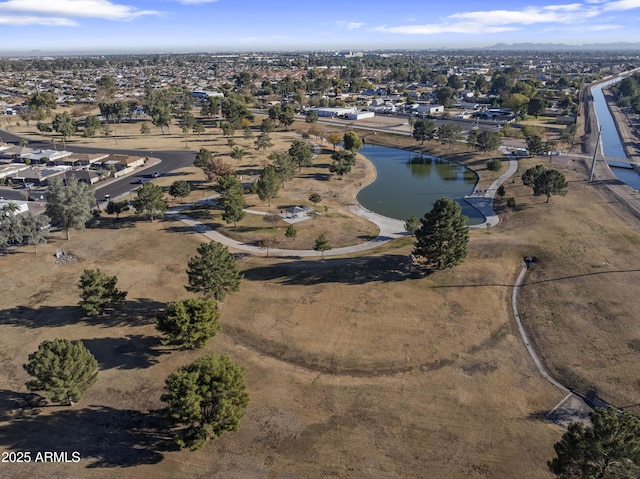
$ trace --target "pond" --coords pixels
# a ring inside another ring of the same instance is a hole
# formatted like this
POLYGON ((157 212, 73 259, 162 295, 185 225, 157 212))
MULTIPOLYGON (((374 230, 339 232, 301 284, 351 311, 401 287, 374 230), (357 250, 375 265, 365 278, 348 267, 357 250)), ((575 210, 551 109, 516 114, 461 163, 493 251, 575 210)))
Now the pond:
POLYGON ((402 220, 415 216, 420 219, 430 210, 438 199, 448 197, 458 202, 461 206, 464 214, 469 217, 469 225, 480 224, 484 221, 484 216, 464 201, 464 196, 471 194, 478 179, 475 173, 462 165, 426 155, 422 155, 396 148, 371 145, 367 145, 359 151, 373 163, 377 171, 377 177, 375 181, 361 190, 357 196, 358 202, 364 207, 381 215, 402 220))

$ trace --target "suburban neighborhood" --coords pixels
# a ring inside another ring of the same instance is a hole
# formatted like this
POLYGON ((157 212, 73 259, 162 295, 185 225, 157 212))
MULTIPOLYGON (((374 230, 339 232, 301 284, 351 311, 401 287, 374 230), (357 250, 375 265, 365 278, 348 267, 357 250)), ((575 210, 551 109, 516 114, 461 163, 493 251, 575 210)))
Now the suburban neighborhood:
POLYGON ((467 477, 471 478, 636 477, 640 470, 640 387, 636 367, 640 354, 638 252, 640 228, 640 54, 637 50, 495 49, 337 50, 155 54, 20 55, 0 56, 0 329, 3 378, 0 382, 0 446, 8 477, 108 477, 116 466, 123 477, 467 477), (617 476, 580 451, 593 450, 623 457, 617 476), (611 130, 620 150, 609 151, 611 130))

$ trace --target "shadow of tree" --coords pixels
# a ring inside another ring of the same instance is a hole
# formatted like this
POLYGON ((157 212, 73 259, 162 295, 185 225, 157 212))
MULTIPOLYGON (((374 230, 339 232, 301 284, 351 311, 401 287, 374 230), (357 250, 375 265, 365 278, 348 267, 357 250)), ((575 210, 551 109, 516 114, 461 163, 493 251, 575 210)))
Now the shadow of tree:
POLYGON ((196 229, 190 226, 172 226, 164 228, 165 231, 174 233, 187 234, 195 234, 200 232, 196 230, 196 229))
MULTIPOLYGON (((71 452, 76 451, 80 453, 80 463, 89 468, 118 467, 129 467, 144 464, 156 464, 163 460, 164 452, 178 450, 170 430, 157 411, 147 413, 131 410, 122 410, 101 406, 90 406, 83 409, 61 409, 51 414, 26 417, 12 421, 0 427, 0 442, 11 450, 31 451, 32 456, 42 451, 71 452)), ((11 392, 3 391, 0 395, 0 404, 6 401, 1 398, 11 396, 11 392)))
POLYGON ((0 422, 7 421, 13 419, 19 419, 23 417, 37 415, 43 407, 47 406, 47 400, 39 394, 35 393, 26 393, 4 390, 0 390, 0 422))
POLYGON ((298 175, 299 178, 314 179, 312 180, 321 181, 328 181, 332 178, 330 173, 305 173, 298 175))
POLYGON ((157 311, 164 307, 164 304, 147 298, 140 298, 128 301, 116 309, 108 309, 104 314, 88 318, 79 306, 50 306, 46 305, 35 307, 18 306, 0 311, 0 324, 20 326, 33 328, 46 327, 55 327, 72 324, 83 321, 108 327, 132 324, 138 325, 145 324, 150 324, 154 322, 157 311))
POLYGON ((245 279, 252 281, 279 280, 282 284, 301 285, 311 285, 325 283, 363 284, 371 282, 390 282, 421 278, 429 274, 428 270, 417 268, 409 269, 406 255, 384 255, 378 256, 353 258, 347 259, 326 259, 322 261, 301 260, 293 262, 256 267, 243 271, 245 279))
POLYGON ((124 337, 119 337, 83 339, 82 342, 96 358, 100 366, 101 370, 114 368, 119 369, 144 369, 157 363, 159 356, 170 353, 168 350, 156 349, 161 346, 160 338, 152 336, 147 336, 139 334, 131 334, 124 337))
POLYGON ((114 215, 108 215, 104 212, 104 217, 102 214, 91 219, 87 226, 89 229, 115 229, 134 228, 139 221, 139 218, 133 216, 129 216, 118 218, 114 215))

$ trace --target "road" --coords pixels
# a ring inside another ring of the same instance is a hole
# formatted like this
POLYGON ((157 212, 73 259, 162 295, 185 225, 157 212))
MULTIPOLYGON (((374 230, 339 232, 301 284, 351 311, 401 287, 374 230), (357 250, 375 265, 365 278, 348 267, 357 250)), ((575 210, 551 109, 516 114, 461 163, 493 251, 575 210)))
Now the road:
MULTIPOLYGON (((337 118, 319 117, 317 122, 320 124, 336 126, 342 128, 356 128, 360 130, 364 130, 386 132, 409 136, 412 134, 408 115, 398 114, 376 114, 375 118, 370 119, 356 120, 349 120, 337 118)), ((460 126, 463 131, 467 131, 477 127, 479 130, 498 131, 505 121, 474 119, 454 119, 450 118, 446 119, 437 118, 433 120, 437 127, 447 124, 460 126)), ((267 116, 266 110, 256 109, 250 109, 256 115, 267 116)), ((305 115, 299 113, 295 119, 301 122, 305 120, 305 115)), ((416 120, 422 118, 414 117, 416 120)))
MULTIPOLYGON (((114 198, 126 194, 137 187, 139 178, 150 177, 153 171, 160 170, 168 173, 177 169, 192 165, 196 152, 188 150, 172 150, 153 152, 146 150, 130 150, 114 148, 102 148, 67 145, 67 151, 78 153, 116 153, 136 156, 152 156, 160 160, 160 164, 155 163, 138 171, 134 174, 114 181, 110 181, 103 184, 98 184, 95 195, 97 201, 103 201, 106 194, 114 198)), ((27 147, 37 149, 53 149, 53 143, 42 140, 29 140, 27 147)), ((4 130, 0 130, 0 135, 5 142, 19 143, 22 138, 4 130)), ((22 190, 14 190, 10 192, 3 189, 0 195, 8 199, 23 199, 22 190)))

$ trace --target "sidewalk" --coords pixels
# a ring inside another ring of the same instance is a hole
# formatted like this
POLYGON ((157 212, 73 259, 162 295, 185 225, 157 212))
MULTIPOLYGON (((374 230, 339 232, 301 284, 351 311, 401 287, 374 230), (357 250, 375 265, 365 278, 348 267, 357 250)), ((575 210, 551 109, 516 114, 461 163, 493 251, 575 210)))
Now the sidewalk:
MULTIPOLYGON (((328 250, 324 252, 309 250, 296 250, 273 248, 269 248, 269 256, 298 258, 305 257, 337 256, 355 253, 375 248, 392 240, 409 234, 404 229, 404 222, 390 218, 385 217, 369 211, 359 206, 352 206, 348 209, 355 214, 372 222, 378 226, 380 231, 378 236, 370 241, 356 245, 328 250)), ((227 237, 213 230, 209 227, 179 212, 191 205, 183 205, 169 209, 165 216, 181 221, 212 240, 234 249, 254 254, 266 254, 266 250, 253 244, 243 243, 227 237)), ((215 198, 219 195, 213 195, 196 202, 200 203, 209 203, 211 199, 215 198)), ((264 212, 255 212, 262 214, 264 212)))
POLYGON ((507 153, 506 148, 501 148, 509 159, 509 166, 506 172, 493 182, 487 190, 479 191, 476 190, 470 195, 465 196, 465 201, 479 211, 486 219, 482 224, 470 226, 470 229, 483 229, 495 226, 499 223, 499 218, 493 208, 494 199, 498 188, 517 171, 518 164, 515 156, 507 153))
MULTIPOLYGON (((269 256, 299 258, 304 257, 337 256, 367 251, 393 240, 410 234, 404 228, 405 222, 400 220, 383 216, 366 209, 359 205, 351 205, 346 208, 357 217, 359 216, 368 220, 378 226, 379 232, 377 237, 367 242, 346 247, 332 249, 323 253, 312 250, 296 250, 273 248, 269 248, 268 252, 269 256)), ((499 224, 499 218, 493 209, 493 201, 498 188, 517 171, 517 160, 513 155, 507 154, 509 161, 509 166, 506 172, 496 179, 486 191, 478 192, 474 191, 471 195, 465 197, 465 201, 478 210, 486 218, 482 224, 470 226, 470 229, 484 229, 499 224)), ((254 244, 242 243, 227 237, 213 230, 207 226, 179 212, 189 205, 185 205, 169 209, 166 215, 187 224, 203 235, 230 248, 254 254, 266 254, 266 250, 260 248, 254 244)), ((209 204, 220 195, 215 194, 195 202, 209 204)), ((244 210, 251 214, 266 215, 266 212, 251 210, 244 210)))

